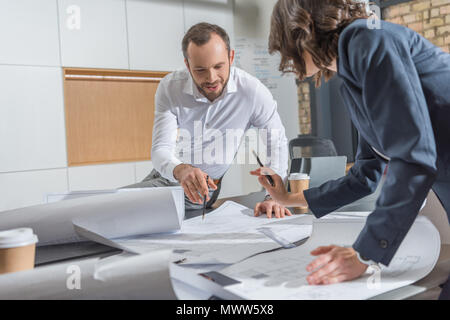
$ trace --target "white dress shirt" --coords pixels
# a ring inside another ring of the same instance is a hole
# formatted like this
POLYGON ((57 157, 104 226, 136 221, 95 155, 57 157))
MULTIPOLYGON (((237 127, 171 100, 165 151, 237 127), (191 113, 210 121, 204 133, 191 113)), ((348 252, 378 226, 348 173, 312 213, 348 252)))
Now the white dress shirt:
POLYGON ((187 163, 199 168, 214 179, 221 178, 230 166, 237 151, 243 134, 250 128, 267 129, 269 139, 263 139, 268 151, 265 165, 272 169, 283 178, 287 175, 287 138, 277 110, 277 104, 269 90, 256 78, 238 68, 231 67, 229 80, 222 94, 215 100, 211 102, 200 93, 187 69, 179 70, 167 75, 160 83, 157 90, 155 100, 155 114, 152 144, 152 161, 155 169, 164 177, 174 182, 173 171, 176 166, 182 163, 187 163), (227 134, 237 134, 235 139, 227 138, 227 134))

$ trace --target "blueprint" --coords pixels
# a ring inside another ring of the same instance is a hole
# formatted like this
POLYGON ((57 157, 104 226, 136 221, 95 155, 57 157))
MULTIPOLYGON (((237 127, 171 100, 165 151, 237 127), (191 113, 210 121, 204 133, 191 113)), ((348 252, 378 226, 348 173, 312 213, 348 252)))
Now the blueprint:
POLYGON ((129 189, 107 192, 103 191, 99 193, 93 192, 89 197, 86 191, 82 197, 70 198, 66 200, 7 211, 0 212, 0 230, 5 230, 23 227, 30 227, 39 238, 38 246, 81 241, 88 239, 103 242, 98 239, 109 239, 146 234, 176 231, 180 229, 184 216, 184 193, 181 187, 165 188, 129 189), (81 234, 76 232, 77 229, 85 232, 81 234))
POLYGON ((264 216, 254 217, 253 210, 231 201, 227 201, 222 206, 206 215, 204 219, 200 216, 184 221, 180 231, 172 234, 156 234, 118 239, 113 240, 117 245, 133 252, 143 253, 154 250, 171 248, 185 263, 208 263, 212 264, 223 263, 235 263, 243 259, 258 253, 286 246, 291 246, 295 242, 309 237, 312 229, 310 217, 306 216, 293 216, 280 219, 268 219, 264 216))
POLYGON ((432 270, 438 259, 440 250, 440 240, 439 233, 430 221, 424 217, 418 217, 409 231, 388 267, 382 265, 381 270, 369 270, 361 277, 355 280, 331 285, 308 285, 306 278, 308 274, 305 267, 316 257, 310 256, 310 251, 320 246, 333 244, 343 246, 351 246, 366 222, 364 218, 354 219, 335 219, 315 220, 313 226, 313 233, 306 243, 298 247, 261 254, 221 270, 220 273, 238 282, 226 287, 226 291, 244 299, 367 299, 391 290, 411 284, 426 276, 432 270))

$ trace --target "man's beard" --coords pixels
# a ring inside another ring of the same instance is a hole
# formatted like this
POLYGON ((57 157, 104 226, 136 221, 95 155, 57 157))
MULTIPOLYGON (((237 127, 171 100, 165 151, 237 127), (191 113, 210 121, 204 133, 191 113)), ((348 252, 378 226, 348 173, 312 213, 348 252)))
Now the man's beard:
POLYGON ((229 69, 228 76, 226 80, 224 81, 222 81, 222 79, 211 84, 212 83, 204 83, 201 85, 197 84, 191 74, 191 76, 200 93, 204 95, 208 100, 212 102, 220 96, 221 96, 223 92, 227 86, 230 76, 230 67, 229 69), (222 89, 220 92, 216 93, 212 93, 208 94, 202 87, 203 86, 210 86, 214 84, 215 84, 216 82, 218 86, 221 82, 222 84, 222 89))

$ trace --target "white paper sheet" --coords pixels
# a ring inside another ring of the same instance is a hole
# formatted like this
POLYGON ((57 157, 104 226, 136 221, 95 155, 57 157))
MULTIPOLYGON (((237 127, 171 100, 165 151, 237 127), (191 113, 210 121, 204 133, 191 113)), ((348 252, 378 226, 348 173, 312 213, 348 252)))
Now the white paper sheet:
POLYGON ((305 267, 316 257, 310 256, 310 251, 320 246, 332 244, 344 246, 351 246, 364 225, 366 219, 337 219, 315 220, 311 237, 304 245, 291 249, 278 250, 273 252, 261 254, 219 271, 224 275, 240 282, 226 287, 226 290, 245 299, 367 299, 388 291, 411 284, 426 276, 432 270, 438 259, 440 250, 440 240, 439 233, 430 221, 424 217, 418 217, 409 231, 394 257, 390 265, 382 268, 381 274, 367 274, 355 280, 337 284, 312 286, 307 283, 306 278, 308 274, 305 267))
POLYGON ((286 238, 290 241, 294 242, 308 237, 312 229, 308 222, 302 223, 304 218, 295 216, 278 219, 268 219, 262 216, 258 217, 253 217, 253 210, 231 201, 227 201, 222 206, 206 215, 204 219, 200 216, 185 221, 180 232, 172 234, 156 234, 138 237, 132 237, 114 240, 118 245, 131 251, 144 253, 156 249, 171 248, 179 255, 179 259, 186 259, 185 263, 207 263, 211 264, 224 263, 235 263, 252 255, 269 250, 278 248, 282 245, 258 230, 261 226, 271 230, 280 237, 286 238))
POLYGON ((169 260, 171 260, 171 252, 167 250, 154 252, 143 255, 125 255, 114 256, 103 259, 93 258, 40 267, 33 270, 19 272, 0 275, 0 299, 14 300, 19 299, 130 299, 176 299, 169 273, 169 260))
POLYGON ((72 199, 8 211, 0 212, 0 230, 4 230, 22 227, 31 227, 39 238, 38 246, 60 243, 66 243, 84 240, 74 231, 74 225, 105 238, 110 239, 120 237, 154 233, 175 231, 179 229, 184 218, 184 193, 181 187, 164 188, 124 189, 117 192, 72 199))
MULTIPOLYGON (((220 206, 220 207, 206 215, 204 219, 200 216, 187 220, 183 225, 181 231, 184 233, 198 234, 203 233, 236 233, 254 231, 259 226, 270 223, 280 219, 274 218, 268 219, 265 215, 261 215, 255 218, 253 209, 251 209, 235 202, 231 201, 227 201, 220 206)), ((296 218, 296 216, 286 216, 283 220, 285 221, 296 218)))

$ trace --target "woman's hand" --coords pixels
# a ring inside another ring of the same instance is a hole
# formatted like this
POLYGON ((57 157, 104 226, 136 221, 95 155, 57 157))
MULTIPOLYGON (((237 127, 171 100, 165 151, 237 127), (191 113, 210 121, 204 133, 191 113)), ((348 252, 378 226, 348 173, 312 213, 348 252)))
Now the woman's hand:
POLYGON ((254 209, 254 216, 259 216, 263 213, 267 213, 266 214, 268 218, 272 218, 272 214, 277 218, 283 218, 286 216, 291 216, 292 214, 289 209, 286 208, 282 205, 273 200, 265 200, 265 201, 257 203, 254 209))
POLYGON ((282 178, 269 168, 263 168, 265 167, 249 172, 253 175, 258 176, 258 180, 261 185, 268 191, 272 199, 279 203, 283 205, 287 205, 288 197, 289 199, 289 194, 286 189, 283 182, 282 178), (274 184, 273 188, 270 184, 266 176, 266 175, 270 175, 273 180, 274 184))
POLYGON ((310 285, 331 284, 354 279, 362 275, 366 270, 368 266, 360 262, 354 249, 332 245, 328 246, 319 247, 311 252, 311 254, 318 257, 307 266, 306 270, 311 273, 307 278, 307 280, 310 285))
POLYGON ((249 173, 253 175, 258 176, 258 180, 261 185, 268 191, 272 199, 282 205, 287 207, 291 206, 302 207, 307 207, 307 203, 302 193, 295 194, 287 192, 282 178, 278 175, 270 168, 262 167, 249 173), (266 176, 266 175, 270 175, 274 182, 274 186, 271 186, 266 176))

